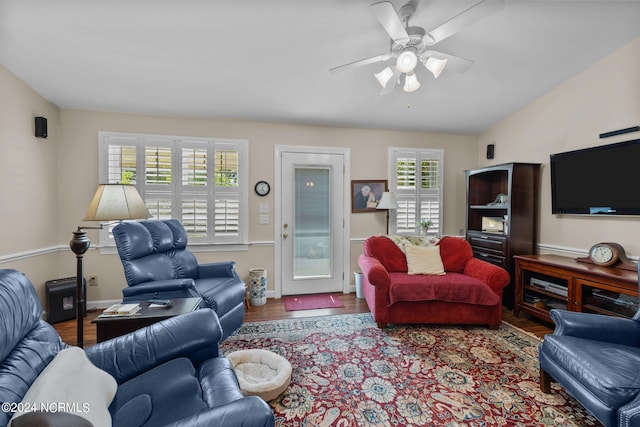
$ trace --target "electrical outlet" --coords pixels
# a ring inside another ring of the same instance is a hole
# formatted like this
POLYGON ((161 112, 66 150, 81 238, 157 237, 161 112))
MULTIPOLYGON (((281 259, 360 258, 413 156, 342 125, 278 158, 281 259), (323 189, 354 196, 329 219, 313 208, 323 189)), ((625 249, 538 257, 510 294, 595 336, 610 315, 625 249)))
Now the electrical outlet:
POLYGON ((96 275, 92 275, 94 276, 89 276, 89 286, 98 286, 98 276, 96 275))

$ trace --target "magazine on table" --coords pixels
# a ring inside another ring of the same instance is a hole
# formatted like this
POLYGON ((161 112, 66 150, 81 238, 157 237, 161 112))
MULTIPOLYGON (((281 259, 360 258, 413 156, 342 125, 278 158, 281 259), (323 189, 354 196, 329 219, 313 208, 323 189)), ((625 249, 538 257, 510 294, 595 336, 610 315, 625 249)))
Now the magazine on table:
POLYGON ((115 304, 107 308, 103 312, 99 317, 113 317, 130 316, 136 314, 141 308, 140 304, 135 303, 131 304, 121 304, 115 304))

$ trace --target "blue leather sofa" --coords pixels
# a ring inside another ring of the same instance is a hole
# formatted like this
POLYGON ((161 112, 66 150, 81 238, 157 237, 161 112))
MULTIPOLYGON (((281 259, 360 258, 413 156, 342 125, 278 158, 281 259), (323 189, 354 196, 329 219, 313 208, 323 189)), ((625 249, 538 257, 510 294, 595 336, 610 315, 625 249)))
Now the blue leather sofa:
POLYGON ((218 316, 223 329, 223 341, 243 324, 244 316, 245 285, 235 271, 235 261, 198 264, 195 256, 187 247, 187 233, 179 220, 150 220, 138 222, 123 222, 114 227, 113 233, 119 255, 123 265, 128 288, 123 289, 123 302, 132 302, 155 298, 167 299, 185 297, 202 296, 205 306, 213 309, 218 316))
POLYGON ((572 312, 554 309, 549 312, 556 326, 552 335, 546 335, 539 349, 540 377, 540 387, 543 392, 550 393, 550 382, 555 380, 605 426, 640 426, 640 310, 630 319, 588 313, 572 312))
MULTIPOLYGON (((211 309, 202 309, 182 316, 178 316, 114 339, 87 348, 85 353, 91 363, 111 375, 117 384, 115 395, 108 409, 114 426, 274 426, 274 416, 269 406, 258 397, 243 397, 233 370, 226 358, 218 356, 218 346, 222 333, 217 317, 211 309)), ((31 282, 21 273, 15 270, 0 270, 0 398, 3 408, 0 412, 0 426, 5 426, 13 414, 10 409, 22 400, 30 386, 57 354, 67 347, 53 327, 41 319, 42 307, 31 282)))

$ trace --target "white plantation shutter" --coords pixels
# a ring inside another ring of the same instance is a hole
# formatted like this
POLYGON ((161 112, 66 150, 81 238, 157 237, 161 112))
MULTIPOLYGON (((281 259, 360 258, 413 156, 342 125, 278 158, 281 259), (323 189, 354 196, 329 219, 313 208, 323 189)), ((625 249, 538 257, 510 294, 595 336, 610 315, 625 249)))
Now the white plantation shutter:
POLYGON ((225 149, 222 146, 221 149, 215 151, 215 182, 217 187, 238 188, 239 183, 238 178, 239 162, 238 151, 225 149))
POLYGON ((238 235, 240 224, 240 205, 238 200, 228 199, 215 199, 214 226, 214 233, 220 237, 233 237, 238 235))
POLYGON ((167 186, 172 184, 172 151, 171 147, 158 147, 153 146, 149 147, 145 147, 145 185, 162 185, 167 186))
POLYGON ((145 204, 153 218, 163 220, 172 218, 172 207, 173 203, 171 199, 167 198, 168 199, 146 199, 145 204))
POLYGON ((208 186, 208 179, 207 150, 203 148, 182 148, 182 185, 191 186, 208 186))
POLYGON ((106 154, 107 182, 119 182, 125 184, 136 184, 136 145, 130 145, 131 140, 120 139, 119 141, 115 141, 109 146, 106 154))
POLYGON ((239 191, 240 185, 238 178, 240 163, 239 153, 231 146, 219 145, 215 151, 214 155, 215 169, 215 178, 216 196, 214 202, 214 214, 213 231, 215 238, 219 241, 235 241, 241 230, 241 210, 240 195, 239 191))
POLYGON ((443 150, 422 150, 395 148, 389 148, 389 161, 390 191, 395 192, 399 208, 391 213, 390 233, 405 235, 414 235, 420 232, 420 220, 430 220, 433 224, 429 230, 430 233, 441 234, 441 210, 442 202, 443 162, 444 154, 443 150))
POLYGON ((396 211, 396 222, 395 233, 400 234, 414 234, 416 227, 416 217, 415 213, 416 209, 416 202, 413 197, 397 196, 398 209, 396 211))
POLYGON ((197 199, 182 199, 181 212, 182 223, 190 239, 190 240, 197 239, 199 240, 208 237, 209 210, 208 212, 208 203, 206 199, 197 199))
MULTIPOLYGON (((136 186, 153 218, 160 219, 176 218, 181 221, 187 232, 190 244, 246 244, 248 233, 248 219, 246 207, 248 203, 248 141, 180 137, 100 132, 100 182, 128 182, 136 186)), ((112 240, 105 244, 114 244, 112 240)))

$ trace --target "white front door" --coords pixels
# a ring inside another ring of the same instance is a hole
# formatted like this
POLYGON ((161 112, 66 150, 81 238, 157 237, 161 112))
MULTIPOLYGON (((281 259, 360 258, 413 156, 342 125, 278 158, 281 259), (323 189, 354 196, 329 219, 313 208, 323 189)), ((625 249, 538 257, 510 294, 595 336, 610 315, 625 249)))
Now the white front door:
POLYGON ((279 242, 279 248, 281 295, 289 295, 334 292, 344 290, 345 264, 345 216, 344 201, 345 187, 344 170, 345 158, 344 154, 309 152, 296 152, 282 151, 280 155, 280 171, 281 175, 280 196, 279 224, 276 225, 276 238, 279 242))

